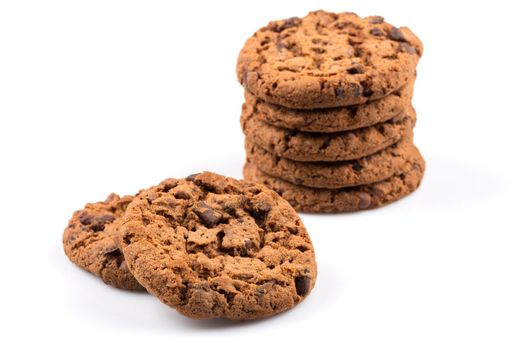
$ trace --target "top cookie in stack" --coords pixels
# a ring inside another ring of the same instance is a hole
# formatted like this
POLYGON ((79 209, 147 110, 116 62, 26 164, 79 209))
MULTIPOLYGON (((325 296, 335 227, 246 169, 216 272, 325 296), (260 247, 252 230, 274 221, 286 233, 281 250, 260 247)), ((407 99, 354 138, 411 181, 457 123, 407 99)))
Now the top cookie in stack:
POLYGON ((407 27, 396 28, 377 16, 362 18, 353 13, 337 14, 317 10, 304 17, 271 22, 249 38, 240 53, 237 64, 237 78, 246 89, 241 122, 246 138, 247 162, 244 172, 245 178, 265 183, 286 198, 296 209, 313 212, 351 211, 376 207, 394 201, 415 190, 420 183, 424 170, 424 161, 412 141, 412 133, 416 118, 411 102, 417 64, 423 50, 422 43, 407 27))

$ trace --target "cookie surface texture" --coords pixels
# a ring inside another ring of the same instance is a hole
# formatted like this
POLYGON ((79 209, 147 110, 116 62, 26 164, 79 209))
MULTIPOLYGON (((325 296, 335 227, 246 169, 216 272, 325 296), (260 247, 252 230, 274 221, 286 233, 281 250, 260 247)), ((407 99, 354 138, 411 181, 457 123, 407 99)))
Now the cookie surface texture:
POLYGON ((189 317, 199 319, 225 317, 234 320, 246 320, 262 318, 290 309, 305 298, 314 286, 317 273, 314 251, 308 233, 293 208, 273 191, 259 184, 234 179, 208 172, 203 172, 184 179, 169 179, 137 196, 128 209, 119 242, 133 274, 144 287, 163 302, 189 317))
POLYGON ((243 114, 241 118, 241 126, 247 139, 268 151, 285 158, 300 161, 321 161, 325 162, 357 159, 369 155, 394 144, 412 133, 416 118, 415 109, 411 108, 386 122, 355 130, 329 134, 325 133, 308 133, 276 127, 263 122, 249 114, 243 114))
POLYGON ((336 108, 301 110, 287 108, 275 104, 267 103, 255 97, 251 94, 245 91, 245 97, 246 101, 243 107, 243 115, 252 115, 259 120, 278 127, 296 130, 306 132, 312 132, 329 133, 353 130, 384 122, 397 116, 409 107, 413 92, 414 80, 412 81, 393 93, 378 100, 375 100, 365 104, 336 108))
POLYGON ((321 11, 315 11, 302 18, 293 18, 272 22, 260 29, 246 42, 239 55, 237 63, 237 79, 251 93, 260 99, 286 107, 300 109, 325 108, 360 104, 386 96, 407 83, 415 74, 416 67, 423 50, 422 42, 406 27, 397 28, 385 22, 382 17, 377 16, 362 18, 353 13, 342 13, 338 14, 321 11))
POLYGON ((281 157, 245 140, 247 160, 254 163, 259 169, 270 175, 286 180, 295 184, 318 188, 332 189, 353 186, 381 181, 393 175, 402 167, 405 162, 416 150, 410 138, 401 141, 369 156, 349 161, 331 162, 300 162, 281 157))
POLYGON ((400 171, 391 177, 376 183, 334 190, 313 188, 294 184, 267 174, 258 169, 253 163, 246 163, 243 174, 247 180, 259 182, 276 191, 292 205, 298 211, 314 213, 326 213, 349 212, 377 208, 398 200, 414 192, 419 186, 423 178, 425 167, 425 162, 419 153, 415 153, 404 165, 400 171))
POLYGON ((110 194, 104 202, 89 203, 81 210, 75 211, 63 235, 63 241, 64 251, 71 261, 80 267, 98 276, 106 283, 118 288, 132 290, 139 290, 143 289, 130 272, 116 241, 116 237, 126 209, 134 196, 127 196, 121 197, 115 194, 110 194))

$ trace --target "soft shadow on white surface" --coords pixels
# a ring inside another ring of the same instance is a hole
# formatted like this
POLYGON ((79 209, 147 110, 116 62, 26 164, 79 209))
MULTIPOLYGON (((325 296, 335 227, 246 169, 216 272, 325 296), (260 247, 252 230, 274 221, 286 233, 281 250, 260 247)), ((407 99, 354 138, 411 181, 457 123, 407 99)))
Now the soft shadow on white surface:
POLYGON ((208 320, 194 320, 181 315, 175 310, 165 305, 145 291, 129 291, 117 289, 105 284, 98 277, 72 264, 63 253, 61 245, 57 242, 48 256, 55 267, 59 279, 65 280, 60 283, 65 286, 62 291, 62 297, 56 302, 63 303, 72 315, 81 315, 92 323, 101 326, 113 327, 140 332, 165 332, 169 334, 192 331, 208 331, 228 329, 243 329, 265 325, 276 325, 291 322, 304 322, 305 318, 315 314, 314 309, 327 309, 334 300, 333 292, 338 290, 336 272, 330 270, 330 266, 320 265, 316 285, 309 297, 291 310, 272 317, 259 320, 244 322, 233 322, 224 318, 208 320))
POLYGON ((491 170, 489 166, 469 162, 468 158, 462 161, 455 159, 447 159, 441 156, 427 156, 427 170, 421 188, 415 193, 419 198, 427 209, 450 208, 451 206, 476 205, 485 204, 497 197, 501 197, 504 193, 506 181, 502 174, 491 170))
POLYGON ((446 210, 456 207, 461 208, 468 205, 480 206, 496 200, 500 200, 505 191, 506 181, 501 173, 494 172, 480 165, 467 161, 460 161, 456 159, 447 159, 442 156, 430 156, 426 157, 426 171, 420 187, 413 193, 386 206, 365 211, 360 211, 349 213, 300 213, 301 217, 306 219, 313 218, 339 219, 347 217, 360 218, 386 213, 401 211, 417 206, 418 210, 446 210))

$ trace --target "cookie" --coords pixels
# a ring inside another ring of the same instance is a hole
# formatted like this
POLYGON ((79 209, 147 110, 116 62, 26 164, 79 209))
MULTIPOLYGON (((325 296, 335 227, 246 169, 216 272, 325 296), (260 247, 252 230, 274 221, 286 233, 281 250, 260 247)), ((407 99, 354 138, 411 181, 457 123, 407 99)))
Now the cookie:
POLYGON ((405 112, 386 122, 356 130, 337 133, 306 133, 272 126, 261 121, 252 114, 242 114, 241 119, 242 129, 248 140, 264 149, 281 157, 299 161, 336 161, 357 159, 374 153, 396 143, 411 133, 416 120, 415 110, 411 106, 405 112))
POLYGON ((224 317, 234 320, 245 320, 262 318, 290 309, 305 298, 314 286, 317 274, 314 250, 308 234, 299 217, 292 207, 276 193, 259 184, 230 178, 208 172, 203 172, 184 179, 169 179, 137 196, 127 209, 125 222, 119 238, 121 248, 134 276, 150 293, 185 315, 197 319, 224 317))
POLYGON ((143 289, 130 272, 116 241, 116 236, 123 219, 125 210, 134 197, 128 196, 121 197, 115 194, 110 194, 104 202, 89 203, 81 210, 75 211, 63 235, 63 245, 65 253, 74 264, 98 276, 106 283, 118 288, 132 290, 139 290, 143 289))
POLYGON ((255 97, 245 90, 245 98, 246 102, 243 106, 243 114, 249 114, 262 121, 278 127, 296 130, 306 132, 312 132, 329 133, 353 130, 384 122, 398 116, 409 107, 413 92, 414 80, 412 80, 400 89, 385 97, 365 104, 334 108, 303 110, 291 109, 274 104, 267 103, 255 97))
POLYGON ((334 162, 300 162, 281 157, 245 140, 247 160, 253 163, 261 170, 270 175, 286 180, 295 184, 318 188, 334 189, 376 182, 386 179, 396 173, 410 156, 416 151, 411 138, 403 140, 385 149, 363 158, 348 161, 334 162))
POLYGON ((302 18, 293 18, 272 22, 260 29, 247 40, 239 55, 236 69, 239 82, 251 93, 264 101, 295 109, 307 109, 336 107, 360 104, 386 96, 406 84, 415 75, 416 66, 423 51, 422 42, 406 27, 397 28, 385 22, 382 17, 376 16, 362 18, 353 13, 342 13, 338 14, 321 11, 315 11, 302 18))
POLYGON ((252 163, 248 162, 244 168, 244 176, 247 180, 261 183, 276 191, 298 211, 316 213, 325 213, 348 212, 377 208, 400 199, 416 190, 422 180, 425 168, 425 162, 417 150, 405 163, 399 172, 384 180, 376 183, 333 190, 327 189, 318 189, 294 184, 266 174, 260 170, 252 163))

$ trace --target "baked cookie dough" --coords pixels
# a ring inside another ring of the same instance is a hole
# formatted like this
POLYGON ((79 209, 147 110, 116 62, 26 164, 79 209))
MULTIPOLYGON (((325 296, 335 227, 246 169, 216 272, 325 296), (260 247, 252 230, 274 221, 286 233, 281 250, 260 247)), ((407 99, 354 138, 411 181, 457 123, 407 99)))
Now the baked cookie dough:
POLYGON ((281 157, 245 140, 247 160, 253 163, 261 170, 268 174, 299 185, 318 188, 333 189, 377 182, 385 179, 396 173, 416 150, 411 137, 366 157, 349 161, 333 162, 300 162, 281 157))
POLYGON ((124 224, 119 237, 119 243, 132 273, 147 290, 162 301, 187 316, 198 319, 225 317, 234 320, 245 320, 262 318, 290 309, 305 298, 314 286, 317 273, 314 251, 308 233, 294 209, 276 193, 259 184, 230 178, 208 172, 203 172, 184 179, 168 179, 156 186, 139 194, 128 207, 124 224))
POLYGON ((320 10, 313 12, 302 18, 292 18, 272 22, 260 29, 247 40, 239 55, 237 63, 237 76, 239 81, 250 93, 263 100, 290 108, 301 109, 326 108, 360 104, 386 96, 407 83, 415 74, 416 66, 423 51, 422 42, 406 27, 397 28, 385 22, 382 17, 376 16, 362 18, 353 13, 331 13, 320 10))
POLYGON ((259 182, 276 191, 298 211, 314 213, 325 213, 348 212, 377 208, 400 199, 416 190, 420 184, 425 170, 425 163, 418 151, 405 163, 398 173, 382 181, 375 183, 339 189, 318 189, 294 184, 266 174, 260 170, 252 163, 248 162, 244 168, 244 176, 246 180, 259 182))
POLYGON ((143 289, 130 272, 116 241, 117 232, 122 222, 125 210, 134 197, 128 196, 121 197, 115 194, 110 194, 105 201, 87 204, 83 209, 75 212, 63 234, 63 245, 65 253, 74 264, 98 276, 106 283, 118 288, 132 290, 139 290, 143 289))
POLYGON ((414 79, 400 89, 380 99, 369 102, 365 104, 334 108, 303 110, 292 109, 269 103, 256 98, 245 90, 245 103, 243 107, 243 115, 251 115, 255 118, 274 126, 306 132, 332 133, 357 129, 384 122, 397 116, 410 107, 413 92, 414 79))
POLYGON ((263 122, 249 114, 242 114, 241 119, 242 129, 248 140, 264 149, 281 157, 299 161, 319 161, 328 162, 357 159, 370 155, 394 144, 411 134, 416 121, 416 114, 414 108, 410 107, 406 111, 385 122, 355 130, 329 134, 325 133, 308 133, 276 127, 263 122))

